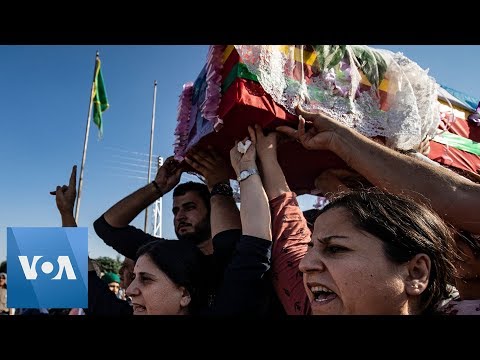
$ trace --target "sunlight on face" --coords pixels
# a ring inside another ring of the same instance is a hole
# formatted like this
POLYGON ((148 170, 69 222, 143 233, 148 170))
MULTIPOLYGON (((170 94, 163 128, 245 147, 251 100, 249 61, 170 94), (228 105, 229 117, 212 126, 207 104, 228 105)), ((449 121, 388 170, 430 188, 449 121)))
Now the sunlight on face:
POLYGON ((406 266, 397 265, 387 259, 380 239, 353 226, 350 216, 344 208, 334 208, 320 215, 316 221, 309 250, 300 263, 299 268, 303 272, 304 284, 314 315, 329 314, 333 315, 344 314, 401 314, 408 310, 404 279, 408 271, 406 266))
POLYGON ((159 269, 149 256, 145 254, 139 257, 135 265, 134 272, 134 279, 127 289, 127 295, 131 297, 134 311, 134 315, 181 315, 187 313, 185 301, 182 297, 186 296, 184 288, 176 285, 164 272, 159 269))
POLYGON ((179 239, 184 235, 194 233, 200 231, 205 231, 204 227, 207 225, 209 230, 209 225, 208 210, 199 194, 193 191, 189 191, 184 194, 186 195, 175 196, 173 199, 173 205, 172 209, 174 216, 175 233, 179 239))

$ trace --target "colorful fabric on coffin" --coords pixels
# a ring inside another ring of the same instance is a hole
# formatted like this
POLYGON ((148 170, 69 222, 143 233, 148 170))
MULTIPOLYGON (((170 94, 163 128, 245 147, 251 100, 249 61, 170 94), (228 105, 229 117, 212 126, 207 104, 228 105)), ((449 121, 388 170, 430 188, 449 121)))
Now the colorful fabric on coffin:
POLYGON ((296 124, 297 120, 295 116, 288 114, 272 100, 256 81, 241 86, 238 78, 256 79, 240 61, 238 54, 233 47, 212 46, 208 52, 216 56, 211 56, 197 78, 193 86, 185 86, 179 101, 177 125, 175 132, 176 138, 174 152, 176 159, 182 160, 191 148, 202 140, 200 145, 205 144, 215 144, 225 149, 233 146, 235 139, 248 135, 245 119, 253 119, 249 124, 259 123, 263 126, 268 126, 273 119, 277 119, 276 125, 280 124, 279 120, 290 120, 291 124, 296 124), (224 127, 225 116, 229 123, 226 130, 222 130, 220 134, 213 134, 214 130, 218 131, 224 127), (218 93, 208 92, 209 88, 213 88, 218 85, 218 93), (209 102, 217 106, 207 106, 209 102), (241 110, 241 106, 248 109, 241 110), (222 95, 220 100, 220 91, 222 95))
POLYGON ((222 61, 224 46, 210 46, 207 58, 207 62, 197 78, 194 84, 185 84, 179 102, 177 120, 177 126, 175 130, 176 139, 174 145, 174 155, 177 160, 182 160, 188 151, 203 137, 209 134, 215 130, 218 131, 223 125, 223 121, 218 115, 218 107, 221 101, 222 61))
POLYGON ((205 119, 200 110, 201 105, 205 100, 207 83, 206 80, 206 65, 200 73, 194 84, 189 86, 185 85, 181 96, 178 109, 178 123, 175 132, 176 138, 174 154, 177 160, 183 160, 188 150, 202 138, 214 131, 214 123, 205 119))
POLYGON ((452 114, 451 108, 444 103, 440 103, 441 117, 443 121, 438 128, 442 131, 447 131, 447 136, 443 137, 441 135, 434 137, 430 144, 430 149, 429 158, 443 165, 460 169, 480 174, 480 155, 476 154, 473 150, 480 146, 480 128, 474 123, 467 120, 469 115, 462 109, 453 106, 453 111, 454 121, 447 121, 452 114), (453 134, 465 139, 468 139, 474 147, 469 151, 465 151, 469 148, 457 148, 458 140, 454 138, 454 142, 449 141, 449 134, 453 134))
MULTIPOLYGON (((229 152, 235 141, 248 135, 247 126, 257 123, 266 128, 273 129, 277 126, 286 122, 295 125, 298 121, 297 117, 289 113, 283 108, 274 102, 272 98, 266 93, 258 82, 242 78, 244 74, 248 78, 248 74, 242 73, 241 67, 231 66, 226 62, 222 71, 234 73, 233 80, 224 87, 224 91, 218 110, 218 115, 223 121, 223 128, 218 132, 214 132, 213 123, 202 117, 199 104, 204 101, 206 85, 206 66, 202 71, 193 85, 184 89, 179 106, 179 114, 183 112, 183 121, 179 121, 176 134, 178 139, 175 149, 175 156, 180 160, 186 155, 194 144, 200 147, 213 146, 228 162, 229 152), (187 135, 182 137, 179 131, 181 122, 187 135)), ((327 151, 307 151, 298 143, 294 141, 280 145, 279 150, 279 160, 291 188, 298 192, 314 190, 314 179, 324 170, 331 167, 342 168, 346 166, 336 155, 327 151)), ((232 168, 231 178, 236 179, 232 168)), ((228 83, 224 80, 223 85, 228 83)), ((224 78, 233 78, 228 76, 224 78)))
MULTIPOLYGON (((437 84, 424 70, 401 54, 394 54, 385 50, 378 50, 363 46, 335 45, 302 45, 298 47, 285 45, 236 45, 234 46, 210 46, 207 64, 207 91, 210 87, 216 88, 220 81, 225 82, 235 63, 242 62, 247 66, 252 80, 256 78, 275 102, 293 114, 295 105, 308 99, 304 107, 311 110, 319 108, 349 126, 370 137, 381 136, 385 138, 388 146, 404 149, 414 148, 425 136, 434 134, 438 121, 438 113, 435 108, 437 84), (216 77, 217 81, 212 81, 210 77, 216 77)), ((220 99, 218 90, 213 99, 209 92, 204 100, 211 103, 209 114, 202 108, 202 115, 208 120, 217 119, 215 126, 221 121, 215 111, 220 99)), ((177 153, 184 153, 186 149, 178 149, 177 153)))
MULTIPOLYGON (((266 128, 272 129, 286 121, 294 125, 298 122, 297 117, 286 111, 284 107, 277 104, 258 82, 257 76, 250 72, 234 48, 230 46, 224 50, 224 63, 221 69, 223 94, 218 110, 218 117, 223 120, 223 128, 219 133, 215 133, 211 123, 207 121, 200 115, 199 104, 204 100, 202 93, 205 89, 206 73, 207 64, 197 80, 194 87, 198 98, 191 103, 189 122, 189 132, 182 146, 177 146, 175 153, 178 159, 182 159, 191 147, 198 142, 200 146, 212 145, 221 152, 225 159, 229 159, 229 151, 235 140, 247 136, 247 125, 257 123, 266 128)), ((297 192, 314 190, 314 180, 323 170, 334 167, 341 168, 346 166, 340 159, 331 152, 323 151, 307 151, 296 142, 290 142, 282 145, 279 149, 279 159, 290 187, 297 192)), ((391 105, 387 92, 396 90, 389 85, 389 80, 382 80, 379 86, 379 111, 388 110, 391 105)), ((363 76, 358 86, 357 93, 361 93, 372 90, 372 84, 363 76)), ((305 63, 306 73, 310 75, 312 67, 309 63, 309 58, 305 63)))
POLYGON ((373 49, 366 46, 334 45, 305 45, 298 46, 276 45, 235 45, 236 50, 249 71, 255 75, 265 91, 279 104, 293 114, 295 106, 300 102, 307 110, 322 110, 339 121, 369 137, 383 136, 388 146, 405 150, 416 147, 425 136, 433 136, 439 122, 437 96, 438 84, 423 69, 400 53, 395 54, 387 50, 373 49), (384 88, 384 98, 381 97, 382 84, 384 88))
MULTIPOLYGON (((209 106, 209 113, 205 111, 205 103, 209 101, 215 105, 220 103, 220 99, 216 98, 217 94, 208 93, 208 89, 213 88, 221 82, 222 93, 226 92, 237 78, 247 79, 258 82, 257 77, 248 70, 233 45, 225 46, 210 46, 207 63, 194 84, 195 97, 192 101, 191 87, 185 86, 180 100, 178 114, 178 123, 175 133, 177 138, 175 142, 175 154, 177 159, 181 160, 192 146, 196 144, 202 137, 212 132, 212 125, 205 120, 215 120, 214 129, 218 131, 223 125, 222 117, 236 104, 228 101, 223 101, 222 109, 214 106, 209 106)), ((250 83, 244 87, 251 94, 261 94, 267 98, 260 101, 253 100, 249 102, 245 97, 239 96, 246 100, 244 105, 256 107, 256 104, 270 104, 266 107, 260 105, 259 109, 272 110, 278 120, 288 120, 295 126, 297 119, 273 102, 270 96, 259 86, 250 83)), ((272 119, 272 115, 257 111, 256 116, 266 116, 266 119, 255 117, 256 122, 267 126, 272 119)), ((386 106, 386 98, 385 85, 386 81, 382 81, 379 90, 382 106, 386 106)), ((360 91, 370 90, 371 85, 362 73, 363 78, 360 87, 360 91)), ((311 62, 307 57, 306 66, 311 74, 311 62)), ((242 120, 237 126, 243 128, 242 120)), ((281 124, 277 120, 276 125, 281 124)), ((246 135, 246 126, 244 130, 246 135)))

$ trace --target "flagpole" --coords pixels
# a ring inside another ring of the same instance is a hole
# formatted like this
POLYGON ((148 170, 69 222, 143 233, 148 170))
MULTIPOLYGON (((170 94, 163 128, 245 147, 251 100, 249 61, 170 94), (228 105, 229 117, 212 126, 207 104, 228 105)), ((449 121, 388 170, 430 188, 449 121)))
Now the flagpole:
POLYGON ((83 181, 84 166, 85 164, 86 156, 88 141, 90 124, 93 101, 94 92, 95 84, 95 76, 97 61, 99 53, 97 49, 95 60, 94 72, 91 90, 90 97, 86 128, 84 143, 84 147, 83 151, 81 167, 80 172, 78 189, 77 194, 77 199, 75 213, 75 220, 78 225, 79 209, 80 209, 81 193, 83 181))
MULTIPOLYGON (((155 122, 156 100, 157 82, 158 81, 154 80, 154 87, 153 104, 152 119, 151 124, 150 145, 149 160, 147 186, 150 182, 151 178, 151 165, 152 159, 153 143, 153 139, 155 122)), ((147 232, 148 222, 148 205, 145 210, 144 232, 147 232)))

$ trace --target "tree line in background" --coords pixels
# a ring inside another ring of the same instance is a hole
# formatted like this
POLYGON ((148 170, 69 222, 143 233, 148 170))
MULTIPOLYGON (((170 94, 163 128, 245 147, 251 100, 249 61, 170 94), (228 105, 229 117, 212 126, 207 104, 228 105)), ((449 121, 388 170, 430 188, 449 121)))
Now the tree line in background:
POLYGON ((96 263, 100 265, 101 269, 104 273, 109 272, 117 273, 118 275, 122 262, 119 256, 117 256, 115 260, 109 257, 100 257, 96 259, 95 260, 96 263))

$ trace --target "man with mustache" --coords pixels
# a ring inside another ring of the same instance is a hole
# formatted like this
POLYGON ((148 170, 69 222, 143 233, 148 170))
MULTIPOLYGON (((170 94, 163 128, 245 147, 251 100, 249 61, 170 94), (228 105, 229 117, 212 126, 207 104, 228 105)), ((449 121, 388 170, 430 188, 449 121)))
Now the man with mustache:
MULTIPOLYGON (((240 215, 233 196, 233 192, 229 184, 228 168, 223 160, 213 149, 194 151, 187 162, 201 164, 201 173, 205 178, 206 184, 191 182, 184 183, 177 186, 183 170, 178 162, 171 157, 166 160, 163 166, 159 169, 153 182, 141 188, 118 202, 108 210, 94 222, 94 228, 98 236, 107 244, 126 257, 135 260, 137 251, 141 246, 157 238, 128 224, 149 205, 175 187, 173 194, 173 208, 175 232, 179 241, 189 241, 194 243, 205 256, 205 264, 210 270, 210 274, 203 285, 209 307, 213 306, 215 294, 222 284, 225 269, 231 261, 236 243, 241 234, 241 226, 240 215)), ((99 308, 101 314, 111 313, 112 309, 103 305, 99 308)), ((103 301, 99 296, 98 301, 103 301)), ((266 307, 271 306, 267 302, 266 307)))
MULTIPOLYGON (((140 230, 129 226, 130 222, 149 205, 173 189, 179 182, 182 170, 177 161, 170 156, 158 171, 154 180, 118 202, 103 214, 94 224, 95 231, 104 240, 107 245, 111 246, 120 253, 131 259, 136 259, 136 250, 142 245, 150 240, 150 235, 146 234, 140 230), (134 240, 124 240, 125 235, 134 240)), ((177 187, 174 192, 174 202, 173 207, 175 231, 179 240, 186 239, 202 244, 210 239, 209 219, 210 209, 210 195, 206 186, 200 183, 188 182, 177 187)))
POLYGON ((241 223, 237 218, 239 213, 232 196, 216 196, 212 202, 215 213, 214 234, 210 223, 211 203, 211 190, 216 195, 215 188, 221 186, 228 189, 228 170, 223 160, 213 152, 201 152, 195 155, 209 162, 216 171, 211 171, 205 177, 207 185, 201 183, 189 182, 177 185, 184 170, 177 161, 170 156, 159 169, 154 180, 150 183, 124 198, 114 205, 94 222, 94 227, 97 234, 108 245, 112 247, 121 254, 131 259, 136 259, 136 252, 140 246, 156 238, 128 224, 149 205, 173 189, 173 208, 175 233, 180 241, 190 241, 196 244, 203 253, 207 255, 213 253, 213 247, 212 237, 224 230, 225 226, 217 230, 218 222, 226 223, 229 229, 241 230, 241 223))

